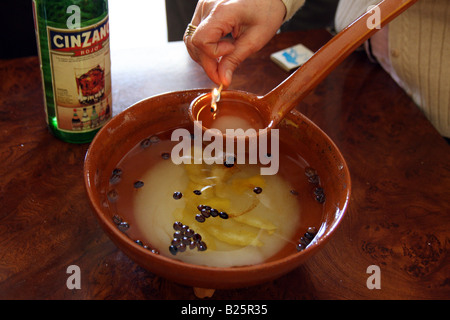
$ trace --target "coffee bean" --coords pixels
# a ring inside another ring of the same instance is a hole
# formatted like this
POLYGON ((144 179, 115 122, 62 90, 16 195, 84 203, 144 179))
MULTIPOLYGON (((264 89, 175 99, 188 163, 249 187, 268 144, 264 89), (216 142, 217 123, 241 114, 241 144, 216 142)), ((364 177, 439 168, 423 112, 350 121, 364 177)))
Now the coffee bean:
POLYGON ((312 239, 316 236, 315 235, 308 232, 307 231, 304 235, 306 239, 307 238, 309 241, 314 240, 312 239))
POLYGON ((156 143, 160 142, 160 141, 159 137, 155 136, 151 136, 149 139, 151 143, 156 143))
POLYGON ((219 216, 223 219, 228 219, 229 217, 227 213, 225 212, 219 212, 219 216))
POLYGON ((187 237, 191 237, 195 234, 194 230, 193 230, 189 228, 185 231, 185 236, 187 237))
POLYGON ((178 221, 173 224, 173 229, 176 231, 181 231, 183 226, 184 225, 180 222, 178 221))
POLYGON ((123 232, 129 229, 129 224, 127 222, 123 221, 119 223, 118 226, 119 230, 123 231, 123 232))
POLYGON ((145 139, 143 140, 142 140, 140 144, 141 148, 145 149, 149 147, 151 144, 151 143, 150 139, 145 139))
POLYGON ((122 218, 120 216, 116 215, 114 215, 113 218, 113 222, 117 225, 121 223, 122 222, 122 218))
POLYGON ((224 161, 224 166, 228 168, 229 168, 233 167, 236 162, 236 160, 237 160, 235 156, 227 156, 224 161))
POLYGON ((315 195, 320 195, 324 193, 323 188, 319 187, 316 187, 313 192, 314 192, 315 195))
POLYGON ((182 239, 181 238, 183 237, 183 233, 180 231, 176 231, 174 234, 174 238, 182 239))
POLYGON ((325 194, 319 194, 318 196, 317 194, 315 198, 318 203, 323 204, 325 201, 325 194))
POLYGON ((189 237, 184 236, 181 240, 181 242, 187 246, 190 244, 191 240, 190 241, 189 237))
POLYGON ((107 194, 107 197, 110 202, 115 202, 118 198, 118 194, 116 190, 114 189, 110 190, 107 194))
POLYGON ((171 243, 171 245, 176 246, 176 247, 180 244, 182 240, 179 238, 174 238, 171 243))
POLYGON ((204 207, 201 211, 201 213, 205 218, 209 218, 211 216, 210 212, 211 211, 205 208, 204 207))
POLYGON ((199 243, 198 241, 197 249, 198 247, 198 251, 203 251, 207 250, 207 247, 205 242, 201 241, 199 243))
POLYGON ((175 200, 178 200, 182 198, 182 193, 180 192, 174 192, 173 197, 175 200))
POLYGON ((206 219, 205 218, 202 214, 197 214, 195 217, 196 221, 200 222, 201 223, 205 222, 206 219))
POLYGON ((186 249, 187 248, 186 244, 182 243, 177 247, 177 248, 179 252, 184 252, 186 249))
POLYGON ((202 238, 200 234, 196 233, 195 233, 192 238, 193 240, 197 242, 201 240, 202 238))
POLYGON ((122 174, 122 170, 118 168, 115 168, 112 173, 109 182, 110 180, 110 184, 118 184, 116 183, 120 182, 122 174))
POLYGON ((259 194, 262 192, 262 188, 260 187, 255 187, 253 190, 254 193, 259 194))
POLYGON ((308 233, 315 234, 317 233, 317 229, 314 227, 309 227, 307 231, 308 233))
POLYGON ((136 188, 136 189, 140 188, 144 186, 144 182, 140 181, 136 181, 135 183, 134 181, 134 188, 136 188))
POLYGON ((210 211, 210 215, 213 217, 217 217, 219 215, 219 211, 215 209, 211 209, 210 211))
POLYGON ((172 255, 176 255, 178 251, 178 248, 176 246, 172 245, 169 247, 169 250, 172 255))
POLYGON ((317 174, 316 170, 310 167, 306 167, 305 170, 305 174, 308 178, 313 176, 317 175, 317 174))

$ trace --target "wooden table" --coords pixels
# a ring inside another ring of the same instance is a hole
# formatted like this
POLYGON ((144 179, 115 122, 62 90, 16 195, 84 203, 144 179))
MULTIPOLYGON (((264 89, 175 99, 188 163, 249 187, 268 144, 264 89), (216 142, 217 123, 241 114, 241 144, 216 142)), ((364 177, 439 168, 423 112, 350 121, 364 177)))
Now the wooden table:
MULTIPOLYGON (((305 264, 283 277, 269 283, 242 289, 215 291, 213 299, 450 299, 450 268, 448 251, 450 242, 450 147, 426 119, 412 101, 379 66, 369 62, 363 52, 356 52, 349 57, 299 105, 298 109, 317 124, 334 140, 346 159, 352 176, 352 195, 347 214, 336 234, 323 250, 305 264), (379 267, 381 289, 367 288, 368 268, 371 264, 379 267)), ((58 140, 49 133, 46 126, 38 59, 30 57, 0 61, 0 228, 0 299, 196 299, 192 288, 173 283, 152 274, 137 265, 115 247, 97 223, 85 192, 82 172, 84 157, 89 145, 73 145, 58 140), (66 285, 69 265, 79 265, 81 273, 81 289, 68 289, 66 285)), ((171 43, 161 48, 112 52, 114 114, 142 99, 166 91, 213 87, 199 66, 190 60, 183 43, 171 43)), ((243 63, 235 74, 232 87, 264 95, 289 75, 269 60, 270 53, 301 42, 315 51, 331 37, 325 30, 279 34, 266 47, 243 63)))

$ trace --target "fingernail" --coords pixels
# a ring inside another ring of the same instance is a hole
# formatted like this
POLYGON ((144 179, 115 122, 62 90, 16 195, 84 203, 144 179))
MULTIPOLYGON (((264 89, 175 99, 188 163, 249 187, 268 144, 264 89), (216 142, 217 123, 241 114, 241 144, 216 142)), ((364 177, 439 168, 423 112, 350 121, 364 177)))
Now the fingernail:
POLYGON ((225 76, 226 84, 227 86, 230 85, 232 78, 232 69, 231 71, 230 69, 226 71, 225 76))

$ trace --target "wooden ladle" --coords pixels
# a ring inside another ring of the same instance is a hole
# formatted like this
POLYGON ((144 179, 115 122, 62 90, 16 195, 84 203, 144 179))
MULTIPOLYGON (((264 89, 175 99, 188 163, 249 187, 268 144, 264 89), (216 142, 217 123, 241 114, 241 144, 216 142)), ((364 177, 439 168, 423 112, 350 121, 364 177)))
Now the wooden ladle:
MULTIPOLYGON (((228 113, 232 113, 239 117, 246 118, 248 123, 253 123, 255 130, 262 129, 269 130, 276 127, 278 123, 332 71, 351 53, 381 28, 419 0, 383 0, 371 10, 362 15, 346 28, 339 33, 320 49, 302 66, 284 81, 271 91, 262 97, 242 91, 228 90, 223 91, 217 108, 220 114, 222 106, 227 106, 228 113), (375 27, 373 23, 379 22, 375 27)), ((191 104, 189 110, 190 119, 196 123, 201 122, 203 130, 210 129, 217 114, 209 109, 213 93, 209 93, 196 98, 191 104)))

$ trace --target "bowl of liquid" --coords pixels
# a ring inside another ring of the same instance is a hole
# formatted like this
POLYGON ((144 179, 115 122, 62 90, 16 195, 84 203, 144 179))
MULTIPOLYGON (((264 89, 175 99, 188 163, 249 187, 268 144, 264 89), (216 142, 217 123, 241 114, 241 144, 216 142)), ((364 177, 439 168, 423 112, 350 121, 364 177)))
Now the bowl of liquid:
MULTIPOLYGON (((86 154, 84 176, 87 193, 100 225, 115 244, 136 263, 153 273, 178 283, 199 288, 226 289, 243 287, 258 284, 275 279, 296 268, 325 245, 343 218, 349 201, 351 185, 349 172, 345 161, 337 147, 323 131, 299 112, 293 111, 261 141, 245 141, 244 145, 230 144, 210 137, 190 120, 188 110, 190 103, 207 90, 190 90, 159 95, 140 101, 116 116, 99 131, 86 154)), ((227 118, 221 120, 224 130, 232 123, 240 123, 233 114, 226 113, 227 118)))

